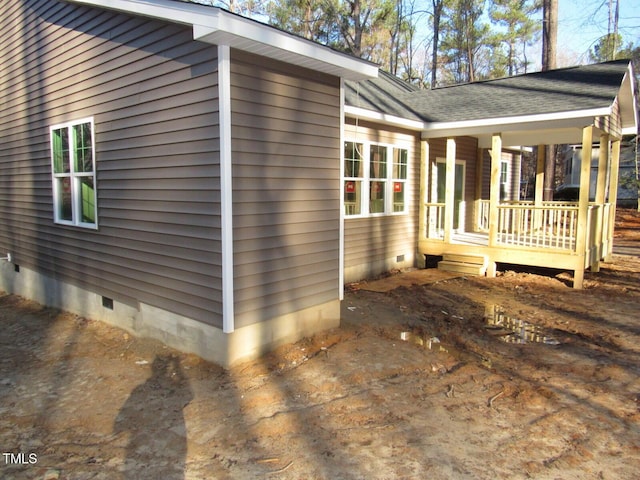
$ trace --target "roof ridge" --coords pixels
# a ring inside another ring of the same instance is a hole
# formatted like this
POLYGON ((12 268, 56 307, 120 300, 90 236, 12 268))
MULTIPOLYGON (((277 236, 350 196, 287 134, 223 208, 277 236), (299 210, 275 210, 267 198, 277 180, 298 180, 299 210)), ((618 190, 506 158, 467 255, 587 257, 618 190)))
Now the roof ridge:
POLYGON ((587 64, 576 65, 547 70, 541 70, 534 72, 529 72, 521 73, 516 75, 499 77, 499 78, 484 79, 471 82, 466 82, 438 87, 431 89, 432 90, 441 90, 463 86, 485 84, 487 83, 505 81, 525 77, 531 78, 533 76, 547 75, 579 69, 586 69, 591 67, 625 63, 626 64, 630 63, 632 59, 618 59, 616 60, 587 64))

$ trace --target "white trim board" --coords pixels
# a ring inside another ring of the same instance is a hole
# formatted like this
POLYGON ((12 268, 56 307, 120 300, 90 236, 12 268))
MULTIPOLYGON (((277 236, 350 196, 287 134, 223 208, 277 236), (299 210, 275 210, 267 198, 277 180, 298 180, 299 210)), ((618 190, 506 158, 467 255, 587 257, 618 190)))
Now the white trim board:
POLYGON ((231 105, 231 72, 230 47, 220 45, 218 49, 218 77, 219 99, 220 167, 221 222, 222 280, 223 314, 223 333, 230 333, 234 331, 234 274, 233 263, 234 259, 233 242, 233 194, 232 190, 231 105))

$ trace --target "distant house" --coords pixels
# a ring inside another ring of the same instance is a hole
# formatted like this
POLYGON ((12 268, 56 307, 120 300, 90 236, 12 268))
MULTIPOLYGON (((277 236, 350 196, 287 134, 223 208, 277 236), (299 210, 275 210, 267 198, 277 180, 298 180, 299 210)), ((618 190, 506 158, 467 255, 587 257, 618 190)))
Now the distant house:
POLYGON ((539 194, 529 206, 518 202, 519 148, 514 147, 597 135, 614 148, 621 132, 637 125, 629 65, 617 62, 423 92, 379 71, 377 66, 217 8, 169 0, 5 0, 0 7, 0 56, 5 74, 1 77, 0 141, 0 257, 9 252, 12 262, 0 261, 0 289, 123 327, 227 366, 258 355, 275 346, 339 324, 343 284, 398 267, 423 265, 427 256, 460 255, 482 259, 482 273, 493 274, 496 262, 552 265, 575 270, 578 288, 583 270, 608 254, 612 233, 603 222, 616 207, 602 198, 596 207, 581 195, 579 204, 561 207, 542 204, 539 194), (565 213, 565 247, 551 246, 549 211, 565 213), (531 244, 531 229, 544 233, 537 245, 531 244))
MULTIPOLYGON (((630 180, 635 179, 637 174, 635 137, 630 141, 624 141, 621 145, 618 179, 617 204, 626 207, 637 207, 638 197, 638 189, 630 180)), ((559 160, 562 164, 564 176, 562 184, 558 188, 559 197, 563 192, 567 192, 571 195, 579 190, 579 181, 581 166, 582 149, 581 145, 566 145, 564 149, 559 156, 559 160)), ((589 196, 591 200, 595 198, 600 149, 598 145, 592 148, 589 196)))

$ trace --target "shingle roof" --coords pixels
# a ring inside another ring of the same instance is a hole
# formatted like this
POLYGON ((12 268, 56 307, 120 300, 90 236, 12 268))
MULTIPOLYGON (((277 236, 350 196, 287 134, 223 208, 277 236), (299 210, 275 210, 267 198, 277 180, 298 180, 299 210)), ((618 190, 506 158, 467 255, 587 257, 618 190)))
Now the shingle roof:
POLYGON ((422 120, 420 116, 409 107, 407 102, 405 96, 419 91, 416 87, 390 74, 380 70, 378 78, 369 80, 356 82, 352 81, 345 81, 345 104, 350 106, 396 116, 402 118, 414 120, 422 120))
MULTIPOLYGON (((611 62, 560 69, 428 90, 402 89, 384 75, 378 79, 358 82, 360 93, 355 99, 352 93, 345 97, 347 105, 358 106, 376 111, 429 122, 451 122, 543 114, 605 108, 610 106, 618 94, 629 63, 626 59, 611 62)), ((354 88, 352 83, 348 89, 354 88)))

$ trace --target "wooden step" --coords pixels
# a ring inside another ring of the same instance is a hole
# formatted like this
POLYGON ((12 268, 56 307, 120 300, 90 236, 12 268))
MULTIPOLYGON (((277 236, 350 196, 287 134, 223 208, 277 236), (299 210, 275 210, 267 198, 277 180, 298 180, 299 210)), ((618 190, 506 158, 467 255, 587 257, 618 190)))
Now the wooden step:
POLYGON ((486 266, 487 260, 484 255, 446 253, 442 255, 444 261, 452 262, 469 264, 486 266))
POLYGON ((461 273, 469 275, 481 276, 486 273, 486 268, 484 265, 468 263, 460 262, 455 262, 443 260, 438 263, 438 269, 440 270, 457 273, 461 273))

